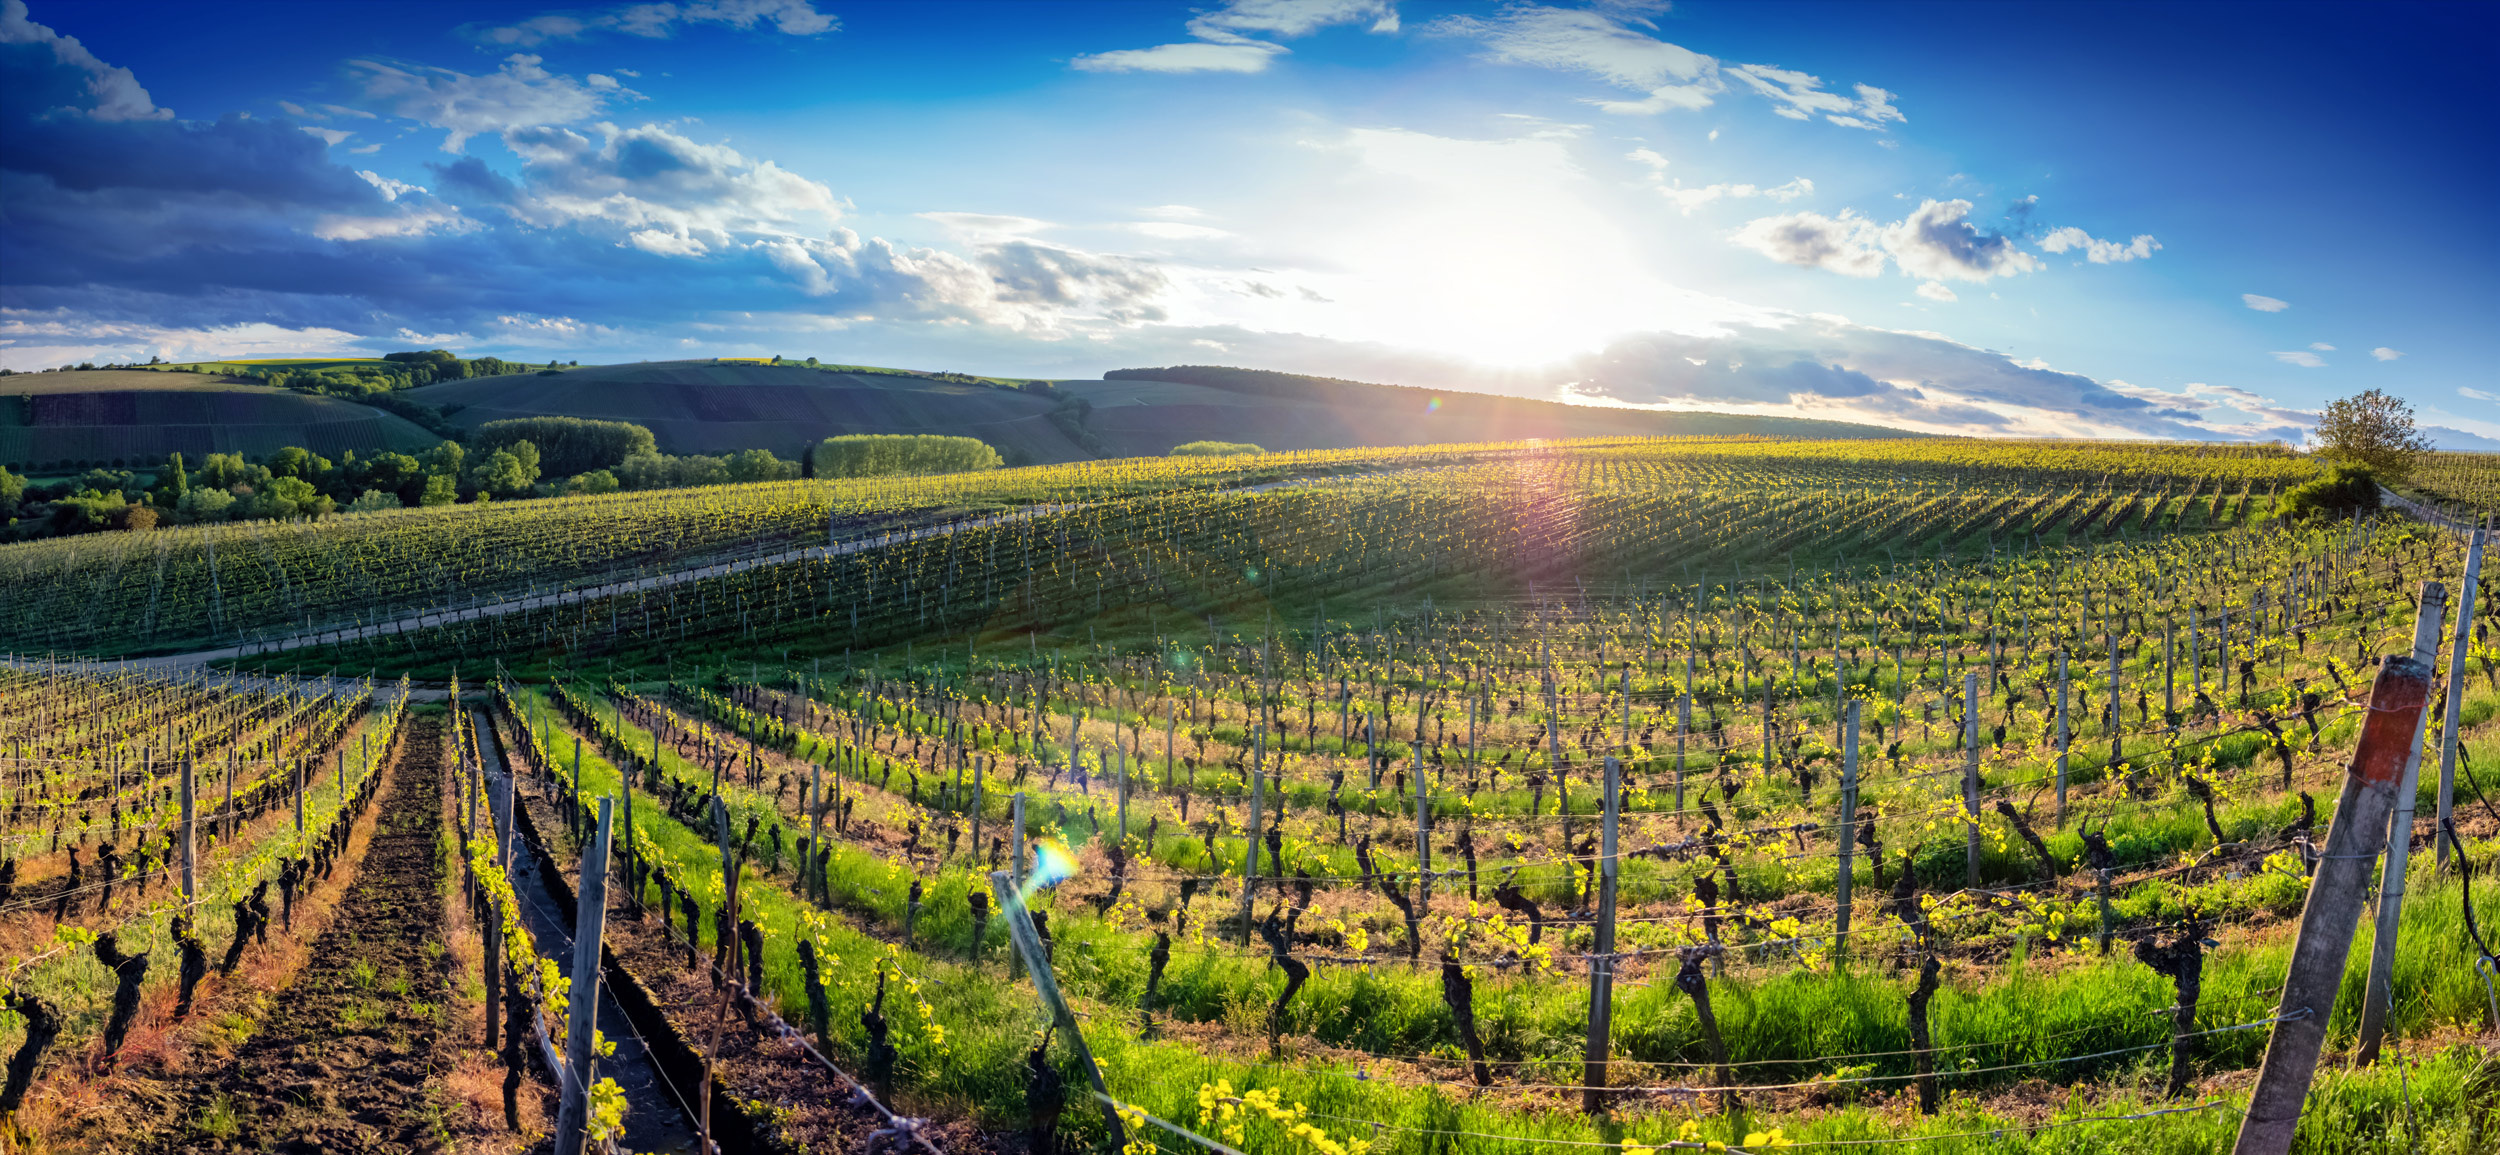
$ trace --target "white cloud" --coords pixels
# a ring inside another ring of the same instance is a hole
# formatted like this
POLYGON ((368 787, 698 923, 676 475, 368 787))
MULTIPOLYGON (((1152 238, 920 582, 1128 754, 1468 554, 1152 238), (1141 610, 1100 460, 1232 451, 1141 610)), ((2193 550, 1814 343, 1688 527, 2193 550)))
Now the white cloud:
POLYGON ((1937 281, 1925 281, 1920 284, 1915 292, 1920 296, 1939 301, 1950 302, 1958 300, 1958 296, 1948 287, 1937 281))
POLYGON ((402 196, 412 193, 421 194, 427 193, 428 189, 409 183, 400 181, 366 170, 358 170, 356 175, 371 184, 382 193, 386 199, 396 201, 402 196))
POLYGON ((594 31, 615 31, 648 38, 666 38, 682 25, 708 23, 748 30, 767 24, 785 35, 812 36, 839 29, 838 19, 815 9, 812 0, 696 0, 690 3, 639 3, 596 13, 555 12, 541 15, 507 26, 489 27, 476 34, 490 44, 527 48, 547 41, 579 39, 594 31))
POLYGON ((1906 118, 1892 103, 1895 94, 1872 85, 1856 84, 1854 97, 1823 91, 1821 78, 1765 65, 1740 64, 1722 68, 1720 60, 1655 37, 1656 24, 1638 15, 1638 5, 1602 4, 1584 10, 1515 2, 1491 17, 1452 16, 1426 26, 1432 33, 1480 40, 1492 61, 1583 73, 1644 94, 1640 100, 1590 100, 1608 114, 1645 115, 1705 108, 1728 89, 1727 76, 1774 102, 1774 112, 1800 121, 1819 113, 1836 125, 1874 130, 1906 118))
POLYGON ((2271 313, 2283 311, 2289 307, 2288 303, 2282 300, 2256 294, 2243 293, 2242 300, 2248 308, 2258 311, 2271 313))
POLYGON ((1647 166, 1654 170, 1662 171, 1671 164, 1663 155, 1644 147, 1626 154, 1625 158, 1647 166))
POLYGON ((1837 219, 1808 211, 1756 219, 1741 227, 1732 237, 1733 242, 1785 263, 1822 268, 1848 276, 1873 277, 1882 274, 1886 258, 1881 245, 1881 228, 1845 209, 1837 219))
POLYGON ((2293 351, 2275 351, 2271 355, 2281 362, 2297 366, 2312 368, 2322 367, 2327 363, 2317 353, 2306 350, 2297 350, 2293 351))
POLYGON ((2500 403, 2500 395, 2490 392, 2470 387, 2460 387, 2456 390, 2460 395, 2470 399, 2488 402, 2500 403))
POLYGON ((172 118, 172 111, 157 107, 129 69, 105 64, 75 37, 62 36, 47 25, 31 22, 25 0, 0 0, 0 44, 33 44, 48 47, 55 62, 84 74, 88 104, 73 110, 100 121, 159 120, 172 118))
POLYGON ((2321 342, 2314 342, 2309 345, 2310 350, 2323 352, 2330 351, 2335 351, 2335 346, 2321 342))
POLYGON ((527 192, 507 207, 515 216, 539 225, 567 224, 613 235, 621 242, 654 254, 691 257, 741 246, 747 237, 818 230, 832 225, 841 215, 840 203, 826 186, 724 145, 704 145, 654 124, 627 130, 603 123, 599 142, 560 126, 524 128, 504 132, 502 142, 524 161, 527 192))
POLYGON ((1288 39, 1301 37, 1337 25, 1366 24, 1368 32, 1386 34, 1400 30, 1399 16, 1391 0, 1229 0, 1220 7, 1197 14, 1186 25, 1192 41, 1080 55, 1069 61, 1074 69, 1099 72, 1223 72, 1254 73, 1263 71, 1271 60, 1290 51, 1280 44, 1253 38, 1252 33, 1288 39))
POLYGON ((1966 221, 1972 204, 1960 199, 1949 201, 1926 201, 1906 219, 1884 229, 1883 244, 1905 274, 1935 280, 1951 278, 1978 281, 2032 271, 2041 267, 2038 259, 2019 249, 2009 236, 1982 232, 1966 221))
POLYGON ((1273 56, 1288 52, 1283 46, 1245 39, 1232 43, 1180 42, 1139 49, 1115 50, 1079 56, 1070 63, 1079 70, 1101 72, 1225 72, 1254 73, 1263 71, 1273 56))
POLYGON ((323 141, 326 145, 335 146, 352 136, 352 132, 316 126, 299 126, 300 130, 323 141))
POLYGON ((2040 248, 2047 253, 2060 254, 2073 250, 2081 250, 2090 262, 2099 264, 2124 263, 2149 257, 2152 252, 2163 248, 2150 234, 2139 234, 2126 244, 2094 238, 2080 228, 2068 226, 2053 230, 2040 240, 2040 248))
POLYGON ((1799 177, 1781 185, 1764 188, 1745 183, 1721 183, 1691 188, 1680 185, 1657 184, 1658 191, 1687 215, 1701 206, 1723 198, 1744 199, 1760 196, 1783 204, 1812 194, 1814 185, 1810 179, 1799 177))
POLYGON ((325 215, 315 222, 311 235, 323 240, 349 242, 424 235, 438 231, 463 231, 472 224, 454 207, 439 202, 413 206, 403 212, 380 215, 325 215))
POLYGON ((1786 263, 1823 268, 1849 276, 1870 277, 1881 274, 1887 256, 1906 274, 1933 283, 1951 279, 1979 281, 2038 270, 2040 261, 2002 234, 1981 231, 1967 220, 1972 205, 1964 200, 1928 201, 1899 222, 1883 226, 1845 209, 1837 219, 1808 211, 1758 219, 1738 229, 1731 241, 1786 263))
POLYGON ((261 322, 214 327, 180 328, 141 322, 122 322, 75 315, 65 310, 0 309, 0 364, 20 371, 84 361, 144 361, 152 355, 175 361, 334 354, 372 355, 358 348, 359 335, 321 325, 292 328, 261 322))
POLYGON ((2383 362, 2393 361, 2403 356, 2402 352, 2388 347, 2382 346, 2370 350, 2374 359, 2383 362))
POLYGON ((494 74, 471 75, 431 66, 353 59, 347 65, 362 87, 364 98, 397 116, 448 130, 442 151, 458 153, 471 136, 513 129, 578 122, 601 112, 612 99, 638 97, 620 86, 594 87, 541 68, 542 57, 513 53, 494 74))

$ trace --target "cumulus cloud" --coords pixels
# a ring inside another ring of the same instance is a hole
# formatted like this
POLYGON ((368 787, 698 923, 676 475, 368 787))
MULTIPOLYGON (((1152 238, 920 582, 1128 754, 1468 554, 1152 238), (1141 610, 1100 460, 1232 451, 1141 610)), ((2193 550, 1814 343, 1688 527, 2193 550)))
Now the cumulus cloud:
POLYGON ((494 26, 475 30, 476 37, 490 44, 527 48, 551 40, 576 40, 596 31, 614 31, 647 38, 666 38, 686 24, 720 24, 747 31, 766 25, 788 36, 814 36, 839 29, 838 19, 816 10, 812 0, 696 0, 690 3, 640 3, 598 12, 557 12, 544 14, 506 26, 494 26))
POLYGON ((1929 335, 1856 325, 1836 318, 1812 316, 1781 325, 1738 325, 1716 335, 1646 334, 1625 338, 1557 370, 1561 383, 1575 395, 1627 404, 1772 412, 1877 422, 1938 432, 2004 436, 2256 438, 2296 436, 2314 417, 2271 407, 2253 396, 2204 395, 2197 385, 2184 395, 2101 381, 1929 335), (2216 421, 2228 409, 2248 414, 2255 422, 2216 421))
POLYGON ((2094 238, 2080 228, 2068 226, 2053 230, 2040 240, 2039 248, 2054 255, 2079 250, 2090 262, 2098 264, 2123 263, 2145 258, 2163 246, 2149 234, 2139 234, 2125 244, 2094 238))
POLYGON ((1757 219, 1736 230, 1731 241, 1785 263, 1821 268, 1851 276, 1872 277, 1882 273, 1887 257, 1905 274, 1935 283, 1951 279, 1979 281, 2037 270, 2039 259, 2020 249, 2010 236, 1978 229, 1967 220, 1972 204, 1959 199, 1943 202, 1928 200, 1902 220, 1885 226, 1845 210, 1837 218, 1807 211, 1757 219))
POLYGON ((362 59, 350 61, 347 67, 366 101, 391 115, 449 130, 441 149, 457 153, 472 136, 522 128, 578 122, 599 114, 611 101, 639 96, 620 85, 595 86, 543 69, 541 56, 514 53, 494 73, 471 75, 445 68, 362 59))
POLYGON ((2402 352, 2388 347, 2382 346, 2370 350, 2374 359, 2383 362, 2393 361, 2403 356, 2402 352))
POLYGON ((75 37, 62 36, 50 27, 31 21, 25 0, 0 0, 0 57, 13 75, 23 71, 28 79, 41 75, 46 83, 12 92, 13 98, 30 101, 19 110, 39 114, 65 112, 103 121, 160 120, 171 118, 171 111, 157 107, 129 69, 105 64, 75 37))
POLYGON ((1229 0, 1220 6, 1195 15, 1185 27, 1193 39, 1138 49, 1114 50, 1077 56, 1069 63, 1077 70, 1103 72, 1262 72, 1273 58, 1290 50, 1259 35, 1292 40, 1332 26, 1362 24, 1372 33, 1395 33, 1401 28, 1396 8, 1390 0, 1229 0))
POLYGON ((1755 219, 1738 229, 1731 240, 1784 263, 1824 269, 1849 276, 1870 277, 1881 275, 1887 259, 1880 243, 1882 228, 1846 209, 1836 218, 1816 213, 1802 212, 1755 219))
POLYGON ((2271 355, 2279 361, 2288 364, 2302 367, 2313 368, 2323 367, 2326 363, 2317 353, 2307 350, 2295 350, 2293 351, 2274 351, 2271 355))
MULTIPOLYGON (((97 118, 46 94, 82 92, 94 70, 44 44, 0 45, 11 67, 0 69, 0 220, 0 317, 39 318, 55 332, 0 336, 0 361, 19 368, 59 363, 53 352, 85 340, 85 356, 174 354, 172 338, 133 348, 148 333, 218 334, 257 324, 294 334, 364 334, 281 345, 299 351, 405 347, 404 332, 454 334, 502 345, 562 348, 569 341, 651 349, 663 329, 751 329, 769 317, 778 332, 887 320, 1049 339, 1122 330, 1164 318, 1165 274, 1151 262, 1042 242, 1001 229, 949 249, 904 247, 842 227, 843 202, 825 185, 738 150, 659 125, 512 123, 577 116, 597 105, 588 88, 555 86, 533 59, 507 63, 506 74, 534 105, 474 100, 469 76, 384 63, 360 74, 378 81, 377 105, 467 133, 493 129, 521 163, 502 172, 477 155, 445 158, 422 183, 334 163, 324 142, 289 120, 232 117, 209 123, 159 117, 97 118)), ((239 340, 205 352, 236 354, 239 340)))
POLYGON ((2244 293, 2241 298, 2246 306, 2253 310, 2271 313, 2283 311, 2289 307, 2288 303, 2282 300, 2253 293, 2244 293))

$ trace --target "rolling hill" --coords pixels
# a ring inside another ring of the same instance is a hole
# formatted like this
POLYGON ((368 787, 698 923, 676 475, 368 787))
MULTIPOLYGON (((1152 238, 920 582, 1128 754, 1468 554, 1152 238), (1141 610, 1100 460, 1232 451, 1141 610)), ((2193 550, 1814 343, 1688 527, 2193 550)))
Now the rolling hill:
MULTIPOLYGON (((1751 435, 1800 438, 1913 437, 1876 426, 1785 418, 1620 409, 1207 366, 1115 370, 1101 379, 1032 381, 861 367, 691 360, 617 364, 444 381, 400 392, 397 397, 437 410, 457 430, 515 417, 568 416, 629 422, 647 427, 667 454, 721 454, 758 447, 792 459, 823 438, 846 434, 935 433, 979 437, 1013 464, 1043 464, 1103 457, 1158 456, 1192 440, 1248 441, 1276 450, 1624 435, 1751 435)), ((0 462, 24 472, 158 461, 167 453, 242 452, 256 457, 295 444, 334 458, 343 451, 418 450, 437 440, 415 423, 365 404, 202 373, 100 370, 0 376, 0 462)))
POLYGON ((304 394, 211 375, 133 370, 96 370, 0 376, 0 463, 22 472, 82 469, 91 466, 152 464, 177 451, 196 462, 212 451, 261 456, 293 444, 333 458, 345 451, 417 450, 440 440, 406 419, 339 398, 304 394))
POLYGON ((980 437, 1017 464, 1159 454, 1196 440, 1249 441, 1278 450, 1513 439, 1648 435, 1752 435, 1816 438, 1913 436, 1883 427, 1784 418, 1621 409, 1206 367, 1114 371, 1103 379, 1049 381, 1043 390, 1005 380, 880 370, 734 362, 686 361, 583 367, 549 375, 506 376, 439 383, 407 392, 409 399, 444 410, 451 423, 466 428, 503 418, 554 415, 625 421, 649 427, 666 453, 715 453, 760 446, 789 457, 824 437, 858 433, 941 433, 980 437))

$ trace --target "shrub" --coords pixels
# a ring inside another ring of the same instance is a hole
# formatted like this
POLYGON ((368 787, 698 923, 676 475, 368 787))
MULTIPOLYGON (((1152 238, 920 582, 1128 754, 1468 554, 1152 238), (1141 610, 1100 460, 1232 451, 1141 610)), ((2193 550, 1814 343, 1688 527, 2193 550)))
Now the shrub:
POLYGON ((614 473, 604 469, 579 474, 571 478, 566 487, 567 494, 600 494, 616 492, 622 487, 614 473))
POLYGON ((953 473, 999 468, 1003 463, 997 452, 978 438, 929 435, 848 435, 826 439, 812 450, 815 477, 832 478, 953 473))
POLYGON ((2301 519, 2348 515, 2354 512, 2377 510, 2381 502, 2375 474, 2368 467, 2339 464, 2332 467, 2327 474, 2289 490, 2277 505, 2277 516, 2289 519, 2301 519))
POLYGON ((377 489, 368 489, 344 507, 347 512, 358 513, 401 508, 403 503, 395 493, 377 489))
POLYGON ((1265 450, 1257 444, 1202 440, 1180 445, 1171 450, 1170 456, 1227 456, 1264 454, 1265 450))
POLYGON ((526 440, 539 448, 541 470, 549 476, 566 476, 615 467, 634 454, 656 452, 654 436, 648 428, 628 423, 567 417, 531 417, 493 421, 482 424, 468 440, 471 451, 483 457, 526 440))

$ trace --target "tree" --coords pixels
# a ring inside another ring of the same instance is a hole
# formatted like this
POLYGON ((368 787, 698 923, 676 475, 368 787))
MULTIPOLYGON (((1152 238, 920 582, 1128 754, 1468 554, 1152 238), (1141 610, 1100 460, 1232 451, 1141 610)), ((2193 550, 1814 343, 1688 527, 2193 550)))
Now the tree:
POLYGON ((612 472, 602 469, 579 474, 571 478, 565 489, 569 495, 614 493, 620 489, 620 483, 612 472))
POLYGON ((454 478, 447 474, 433 474, 428 477, 418 502, 420 506, 440 506, 453 504, 457 498, 457 486, 454 478))
POLYGON ((22 498, 26 485, 26 478, 15 474, 4 465, 0 465, 0 516, 9 516, 14 514, 17 504, 22 498))
POLYGON ((525 440, 487 455, 471 470, 471 482, 478 490, 501 497, 526 495, 539 476, 539 455, 535 445, 525 440))
POLYGON ((2433 445, 2416 430, 2412 406, 2402 399, 2373 388, 2351 397, 2330 401, 2311 437, 2321 457, 2358 464, 2392 480, 2406 478, 2433 445))
POLYGON ((427 474, 447 476, 456 478, 464 471, 466 451, 458 442, 444 441, 429 450, 424 459, 424 469, 427 474))
POLYGON ((402 508, 402 502, 395 493, 379 489, 367 489, 361 495, 344 507, 347 512, 357 513, 402 508))
POLYGON ((189 488, 188 477, 182 453, 175 452, 170 454, 165 469, 160 472, 159 479, 160 496, 159 503, 167 509, 175 508, 189 488))

